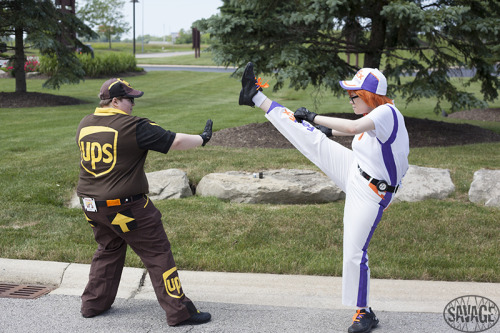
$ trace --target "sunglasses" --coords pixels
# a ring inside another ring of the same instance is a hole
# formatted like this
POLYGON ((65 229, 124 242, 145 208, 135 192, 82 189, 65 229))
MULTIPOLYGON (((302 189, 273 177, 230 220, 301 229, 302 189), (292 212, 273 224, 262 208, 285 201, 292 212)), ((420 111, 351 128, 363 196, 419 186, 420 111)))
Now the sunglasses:
POLYGON ((130 97, 126 98, 133 104, 135 104, 135 102, 134 98, 130 97))
POLYGON ((360 97, 357 95, 353 96, 350 96, 349 98, 352 103, 355 104, 354 99, 360 97))

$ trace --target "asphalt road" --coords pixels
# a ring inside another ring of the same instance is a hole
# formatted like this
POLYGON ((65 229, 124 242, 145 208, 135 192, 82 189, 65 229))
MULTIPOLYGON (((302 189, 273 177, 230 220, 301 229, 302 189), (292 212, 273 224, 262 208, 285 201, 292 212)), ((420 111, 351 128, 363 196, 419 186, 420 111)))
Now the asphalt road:
POLYGON ((237 69, 229 66, 229 68, 213 66, 188 66, 166 65, 150 65, 138 64, 138 67, 143 67, 146 72, 155 71, 184 71, 207 72, 233 73, 237 69))
MULTIPOLYGON (((320 308, 307 308, 201 302, 196 302, 198 309, 212 313, 212 321, 204 325, 192 326, 169 327, 165 320, 163 311, 155 300, 118 299, 108 312, 100 316, 87 319, 80 316, 80 300, 79 296, 55 295, 50 294, 34 300, 0 298, 0 331, 7 333, 42 332, 60 333, 137 332, 232 332, 236 333, 253 332, 325 333, 346 332, 351 321, 353 310, 332 310, 320 308)), ((447 325, 441 313, 381 312, 376 312, 381 324, 372 332, 397 333, 403 332, 412 333, 442 333, 458 332, 447 325)))
MULTIPOLYGON (((194 55, 194 51, 186 51, 182 52, 156 53, 135 54, 138 62, 138 66, 143 68, 147 71, 187 71, 210 72, 216 72, 233 73, 236 68, 232 67, 227 68, 214 66, 188 66, 166 65, 152 65, 140 64, 140 59, 147 58, 159 58, 176 56, 183 55, 194 55)), ((455 69, 450 69, 449 72, 450 77, 471 77, 475 74, 476 70, 474 69, 457 68, 455 69)))

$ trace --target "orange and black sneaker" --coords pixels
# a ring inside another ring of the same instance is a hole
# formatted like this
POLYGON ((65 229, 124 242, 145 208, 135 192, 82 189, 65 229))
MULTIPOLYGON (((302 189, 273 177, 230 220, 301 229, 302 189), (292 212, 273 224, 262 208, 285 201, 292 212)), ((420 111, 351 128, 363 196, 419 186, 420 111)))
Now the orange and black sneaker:
POLYGON ((242 84, 242 88, 240 92, 239 101, 239 105, 244 105, 253 106, 255 105, 252 99, 257 93, 258 91, 262 91, 262 88, 266 88, 269 87, 268 83, 262 83, 262 79, 260 78, 257 79, 254 73, 254 66, 252 62, 248 62, 246 66, 241 80, 242 84))
POLYGON ((378 324, 380 322, 370 307, 368 312, 364 309, 359 309, 353 317, 353 324, 348 328, 348 333, 366 333, 370 332, 372 328, 376 327, 378 324))

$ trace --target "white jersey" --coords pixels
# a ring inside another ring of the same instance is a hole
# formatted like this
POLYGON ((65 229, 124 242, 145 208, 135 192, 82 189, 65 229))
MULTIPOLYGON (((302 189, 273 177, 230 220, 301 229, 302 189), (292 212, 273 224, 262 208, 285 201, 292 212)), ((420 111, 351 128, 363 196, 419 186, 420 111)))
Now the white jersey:
POLYGON ((365 116, 369 118, 375 123, 375 130, 370 131, 356 135, 353 140, 352 144, 352 148, 360 168, 373 178, 386 181, 390 185, 397 186, 408 169, 409 139, 402 114, 394 105, 387 104, 377 107, 365 116))

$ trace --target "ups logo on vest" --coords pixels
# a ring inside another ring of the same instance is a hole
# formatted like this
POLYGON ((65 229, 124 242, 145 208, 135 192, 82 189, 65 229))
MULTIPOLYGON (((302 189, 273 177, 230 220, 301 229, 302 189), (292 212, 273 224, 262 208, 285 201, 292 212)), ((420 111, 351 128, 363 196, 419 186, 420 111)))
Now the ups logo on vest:
POLYGON ((81 165, 87 172, 97 177, 98 177, 110 172, 115 166, 117 157, 116 152, 118 134, 117 130, 108 127, 100 126, 90 126, 81 129, 78 141, 81 154, 81 165))

